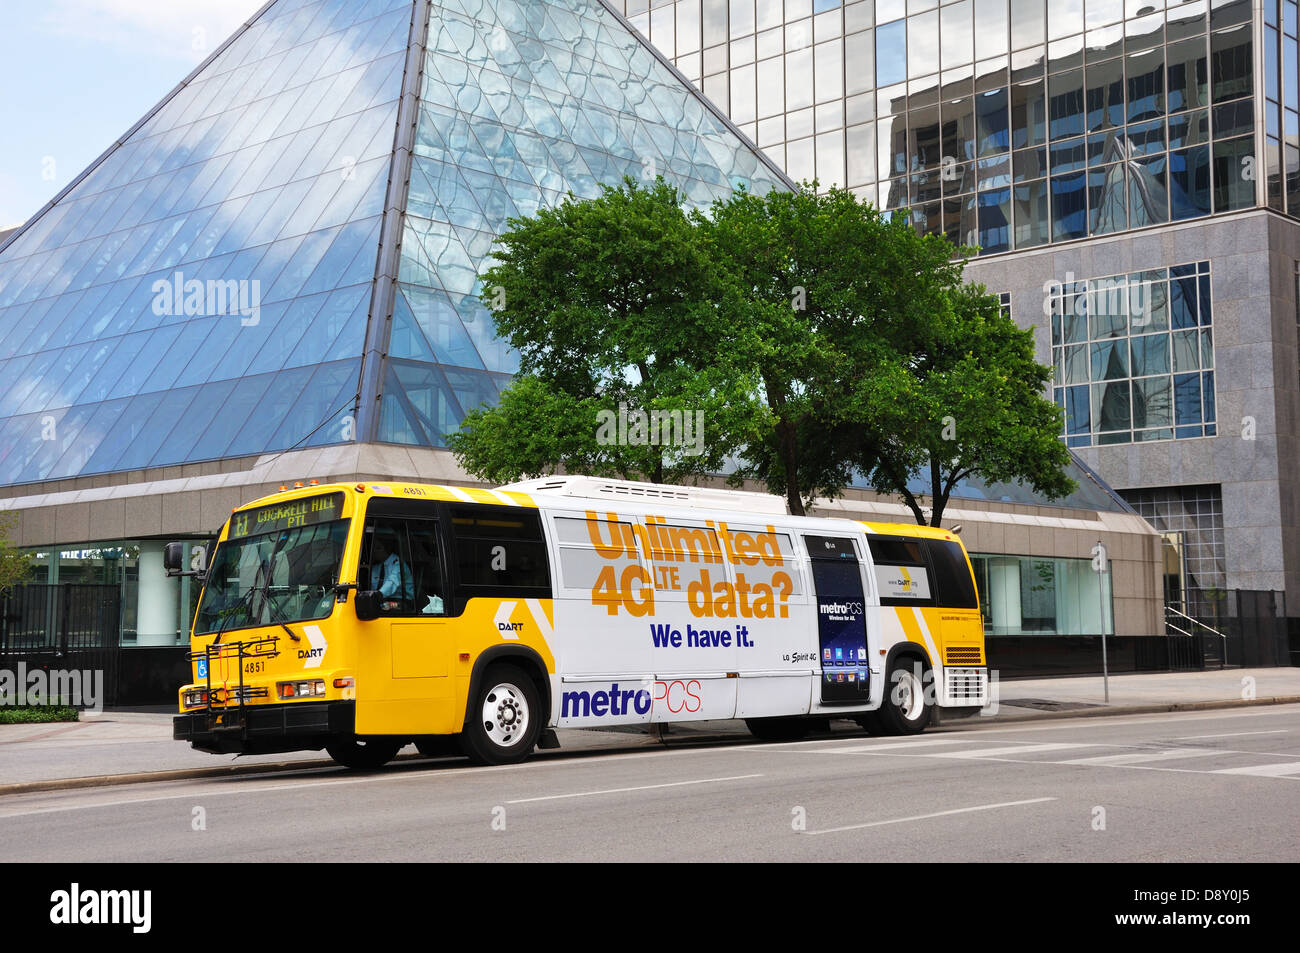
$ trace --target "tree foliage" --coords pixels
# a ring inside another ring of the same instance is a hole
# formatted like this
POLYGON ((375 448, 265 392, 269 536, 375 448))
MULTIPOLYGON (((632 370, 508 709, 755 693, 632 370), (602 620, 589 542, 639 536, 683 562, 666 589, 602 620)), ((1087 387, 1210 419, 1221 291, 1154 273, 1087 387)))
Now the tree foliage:
POLYGON ((738 290, 735 326, 744 330, 742 359, 760 381, 765 413, 751 430, 746 450, 747 472, 786 498, 790 512, 800 514, 813 496, 836 496, 851 478, 862 452, 869 452, 879 436, 865 413, 873 383, 946 306, 942 290, 959 281, 960 265, 951 262, 952 248, 943 239, 919 236, 901 217, 887 219, 843 189, 816 193, 814 185, 793 193, 774 191, 763 197, 740 193, 717 203, 700 226, 711 235, 738 290))
POLYGON ((817 192, 816 183, 759 197, 740 190, 704 212, 684 210, 684 197, 661 179, 647 188, 629 179, 590 202, 570 199, 529 219, 512 219, 482 285, 499 334, 520 353, 521 370, 496 407, 472 411, 449 443, 466 469, 496 483, 560 471, 674 482, 734 465, 733 480, 756 477, 798 514, 817 496, 835 497, 859 474, 881 493, 901 496, 919 521, 939 525, 952 490, 964 477, 1026 482, 1050 497, 1070 492, 1058 409, 1042 397, 1049 371, 1034 361, 1032 333, 1018 329, 983 288, 962 283, 966 255, 941 236, 921 236, 900 216, 884 216, 842 189, 817 192), (684 413, 705 426, 696 446, 670 445, 620 430, 614 441, 601 420, 658 412, 684 413), (918 473, 929 487, 930 513, 915 488, 918 473))
POLYGON ((26 580, 31 572, 31 561, 30 556, 15 549, 10 538, 16 524, 16 517, 11 513, 0 513, 0 594, 4 593, 14 586, 26 580))
POLYGON ((474 411, 448 443, 468 470, 492 480, 515 479, 560 468, 603 475, 640 476, 660 483, 721 469, 726 450, 736 445, 735 429, 748 418, 754 387, 733 359, 738 349, 719 303, 726 291, 719 268, 676 190, 660 180, 647 189, 630 180, 591 201, 568 200, 529 219, 510 219, 510 229, 500 237, 496 264, 483 275, 483 300, 492 310, 498 333, 520 354, 520 375, 506 391, 498 408, 474 411), (657 411, 703 416, 708 433, 697 454, 694 441, 680 445, 646 442, 601 442, 601 411, 633 417, 657 411))
POLYGON ((989 482, 1026 482, 1050 499, 1070 493, 1075 485, 1064 472, 1070 456, 1060 437, 1060 410, 1041 396, 1052 372, 1035 361, 1032 331, 1019 329, 1001 310, 999 301, 981 286, 963 285, 949 291, 951 306, 931 326, 930 334, 913 341, 909 355, 881 374, 874 389, 871 417, 881 432, 881 440, 858 460, 876 491, 901 496, 921 524, 928 522, 920 497, 908 484, 915 474, 928 486, 931 503, 928 523, 939 526, 952 491, 960 480, 974 476, 989 482))

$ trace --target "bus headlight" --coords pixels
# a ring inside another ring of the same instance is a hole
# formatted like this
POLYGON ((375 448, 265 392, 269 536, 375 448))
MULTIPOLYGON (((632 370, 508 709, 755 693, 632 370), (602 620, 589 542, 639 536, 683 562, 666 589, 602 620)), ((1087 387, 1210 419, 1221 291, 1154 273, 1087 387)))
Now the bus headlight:
POLYGON ((183 703, 185 708, 200 707, 206 705, 208 700, 208 694, 206 689, 202 689, 183 692, 183 703))
POLYGON ((277 682, 277 692, 280 699, 292 699, 308 697, 324 696, 326 691, 324 679, 313 680, 277 682))

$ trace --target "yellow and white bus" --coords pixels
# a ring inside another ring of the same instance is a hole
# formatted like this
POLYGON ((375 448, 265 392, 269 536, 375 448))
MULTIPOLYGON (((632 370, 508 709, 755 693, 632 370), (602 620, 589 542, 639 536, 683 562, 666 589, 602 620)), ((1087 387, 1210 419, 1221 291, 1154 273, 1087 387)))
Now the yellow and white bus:
MULTIPOLYGON (((180 689, 173 736, 205 751, 259 753, 323 749, 350 767, 379 767, 410 742, 427 754, 446 752, 452 737, 475 762, 500 764, 523 760, 536 746, 556 746, 555 730, 741 718, 760 739, 793 739, 831 718, 852 718, 873 733, 906 734, 925 730, 937 708, 947 715, 971 715, 987 703, 988 682, 979 604, 967 553, 952 531, 911 525, 788 516, 777 498, 730 491, 557 476, 492 490, 394 483, 295 487, 238 509, 222 529, 206 570, 191 637, 192 682, 180 689)), ((168 572, 180 572, 180 544, 172 544, 168 572)))

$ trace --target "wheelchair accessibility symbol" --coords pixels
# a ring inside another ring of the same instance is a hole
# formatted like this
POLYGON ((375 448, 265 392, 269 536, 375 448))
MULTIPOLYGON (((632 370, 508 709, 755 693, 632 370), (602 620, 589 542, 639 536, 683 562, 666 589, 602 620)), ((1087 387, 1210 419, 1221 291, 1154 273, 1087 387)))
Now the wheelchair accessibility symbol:
POLYGON ((196 672, 198 678, 203 679, 208 676, 208 664, 207 659, 200 659, 197 661, 196 672))

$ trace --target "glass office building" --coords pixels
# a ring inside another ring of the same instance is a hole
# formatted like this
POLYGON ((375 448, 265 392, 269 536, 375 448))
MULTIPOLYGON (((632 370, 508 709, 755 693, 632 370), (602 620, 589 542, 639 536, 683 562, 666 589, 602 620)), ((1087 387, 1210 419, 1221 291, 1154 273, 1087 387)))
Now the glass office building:
MULTIPOLYGON (((158 653, 158 672, 180 663, 194 592, 161 574, 163 544, 184 539, 197 569, 204 542, 239 505, 298 480, 472 482, 442 446, 469 408, 494 401, 518 366, 479 298, 481 274, 505 222, 656 167, 700 207, 740 186, 757 193, 793 186, 781 167, 808 145, 813 164, 790 167, 798 176, 846 156, 846 109, 859 110, 861 53, 847 44, 862 8, 817 3, 773 27, 770 7, 739 4, 671 5, 644 11, 653 21, 687 24, 670 58, 636 35, 615 4, 592 0, 273 0, 31 220, 0 240, 0 510, 18 515, 17 542, 35 555, 41 594, 20 626, 36 642, 64 623, 57 594, 69 586, 95 587, 92 610, 120 604, 117 644, 158 653), (780 69, 812 69, 812 87, 781 83, 781 109, 771 112, 766 62, 773 28, 781 35, 780 69), (767 141, 758 114, 781 122, 779 157, 758 149, 740 129, 767 141), (670 63, 694 55, 705 91, 725 90, 717 106, 670 63), (750 112, 731 121, 722 107, 742 104, 746 81, 754 87, 750 112), (106 587, 118 602, 94 601, 106 587)), ((1038 503, 1007 488, 970 488, 967 539, 975 551, 1077 561, 1100 530, 1119 539, 1113 631, 1148 635, 1158 626, 1157 549, 1149 529, 1101 483, 1086 477, 1077 495, 1040 520, 1038 503)), ((1038 626, 1046 616, 1036 601, 1026 623, 1005 612, 1006 626, 1038 626)), ((890 190, 900 177, 872 168, 872 188, 890 190)), ((993 562, 990 570, 1010 593, 1012 564, 993 562)), ((969 195, 983 195, 984 172, 974 170, 969 195)), ((1060 625, 1071 632, 1089 623, 1061 614, 1060 625)), ((871 135, 888 128, 871 113, 871 135)))
POLYGON ((623 0, 627 18, 793 178, 846 187, 883 209, 906 215, 916 228, 978 249, 966 274, 1008 297, 1016 321, 1035 328, 1039 361, 1054 368, 1051 395, 1064 411, 1063 440, 1170 538, 1182 564, 1178 592, 1237 589, 1285 593, 1293 615, 1300 606, 1300 515, 1297 269, 1300 246, 1300 59, 1296 0, 924 0, 623 0))

